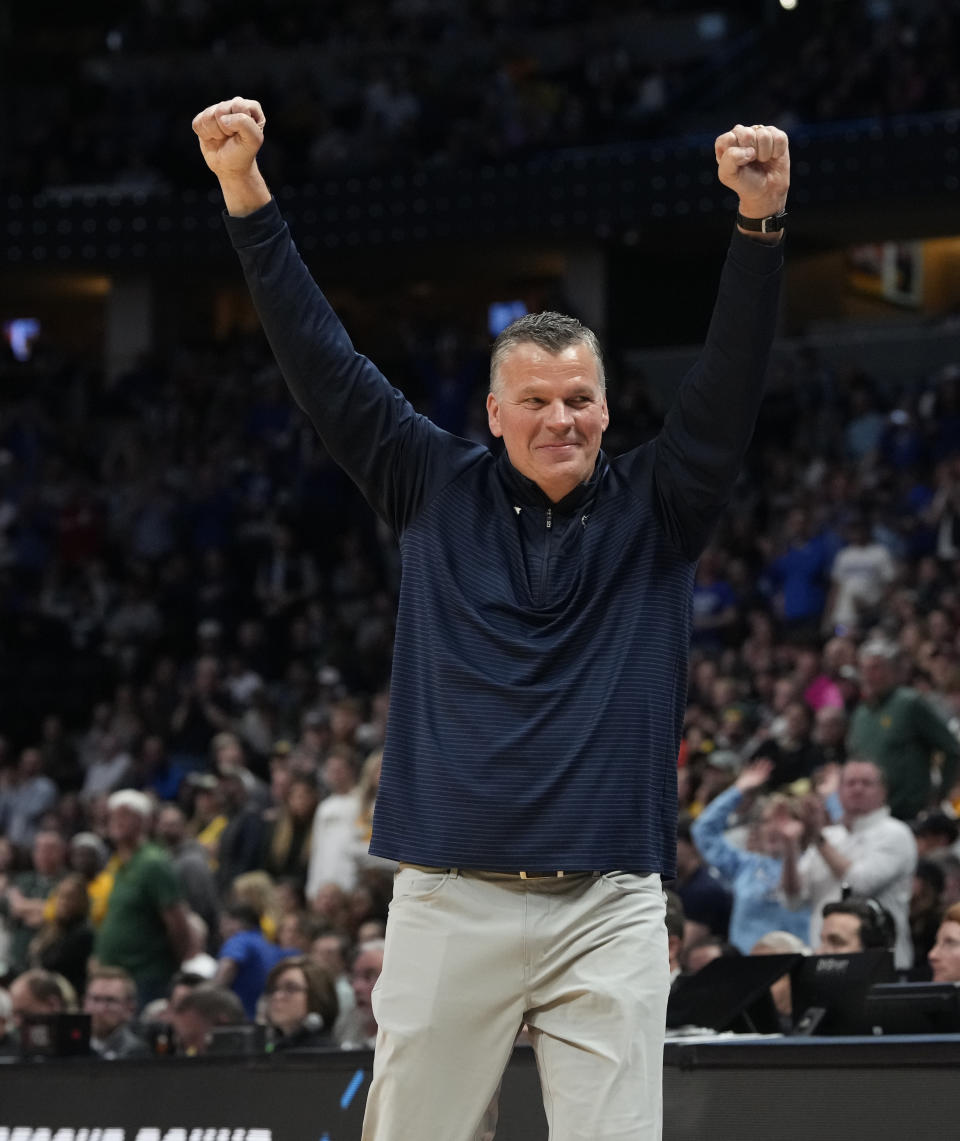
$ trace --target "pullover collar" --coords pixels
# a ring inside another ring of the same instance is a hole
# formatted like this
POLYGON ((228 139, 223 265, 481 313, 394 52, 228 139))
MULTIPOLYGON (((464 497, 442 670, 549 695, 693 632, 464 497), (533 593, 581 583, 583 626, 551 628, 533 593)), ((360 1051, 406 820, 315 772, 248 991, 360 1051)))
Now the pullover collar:
POLYGON ((553 502, 534 481, 521 474, 511 463, 505 449, 498 458, 497 467, 500 478, 513 496, 522 504, 538 506, 545 509, 550 508, 561 514, 574 514, 589 500, 595 495, 600 481, 608 466, 606 458, 602 450, 598 455, 593 472, 588 480, 578 485, 559 501, 553 502))

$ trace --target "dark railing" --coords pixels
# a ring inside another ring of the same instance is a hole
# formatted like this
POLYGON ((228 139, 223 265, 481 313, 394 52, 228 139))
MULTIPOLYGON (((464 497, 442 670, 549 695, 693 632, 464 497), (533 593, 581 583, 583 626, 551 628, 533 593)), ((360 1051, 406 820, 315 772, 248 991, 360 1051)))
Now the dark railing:
MULTIPOLYGON (((518 237, 554 240, 618 239, 666 220, 704 226, 732 205, 731 196, 716 181, 712 136, 693 136, 664 141, 563 150, 497 165, 457 169, 333 177, 304 187, 276 187, 277 196, 305 251, 390 248, 412 243, 507 240, 518 237)), ((75 268, 217 259, 226 256, 219 191, 178 193, 119 186, 65 188, 28 198, 11 196, 4 202, 0 264, 75 268)), ((793 131, 793 205, 814 209, 890 203, 901 219, 914 202, 952 198, 960 187, 960 110, 934 115, 839 123, 793 131)))

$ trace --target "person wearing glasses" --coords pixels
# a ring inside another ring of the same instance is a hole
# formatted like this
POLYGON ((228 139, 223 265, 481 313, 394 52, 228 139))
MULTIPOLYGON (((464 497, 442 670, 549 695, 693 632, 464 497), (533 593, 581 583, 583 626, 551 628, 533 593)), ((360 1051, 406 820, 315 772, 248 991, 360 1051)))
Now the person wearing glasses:
POLYGON ((334 981, 328 971, 306 957, 295 957, 282 960, 270 970, 265 988, 265 1008, 270 1052, 330 1047, 337 1048, 331 1031, 340 1010, 334 981))
POLYGON ((89 977, 83 1003, 83 1011, 91 1016, 91 1051, 104 1060, 132 1057, 148 1057, 150 1052, 146 1044, 135 1032, 132 1025, 137 1009, 137 990, 133 978, 122 968, 100 967, 94 969, 89 977))

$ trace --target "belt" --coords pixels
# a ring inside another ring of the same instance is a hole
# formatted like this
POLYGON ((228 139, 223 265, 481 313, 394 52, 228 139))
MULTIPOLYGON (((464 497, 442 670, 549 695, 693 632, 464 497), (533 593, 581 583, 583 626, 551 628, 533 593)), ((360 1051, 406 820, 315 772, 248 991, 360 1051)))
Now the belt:
POLYGON ((562 878, 566 876, 587 876, 598 877, 603 873, 596 871, 568 870, 540 871, 508 871, 481 869, 464 869, 452 867, 444 867, 428 866, 407 862, 399 862, 396 867, 400 870, 408 868, 432 874, 464 874, 499 875, 517 878, 522 880, 551 878, 562 878))

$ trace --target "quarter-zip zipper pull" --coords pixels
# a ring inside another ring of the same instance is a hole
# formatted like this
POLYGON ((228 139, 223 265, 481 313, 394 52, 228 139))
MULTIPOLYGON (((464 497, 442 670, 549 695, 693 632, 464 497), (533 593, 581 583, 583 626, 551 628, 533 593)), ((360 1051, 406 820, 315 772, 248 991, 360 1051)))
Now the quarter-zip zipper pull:
POLYGON ((551 529, 552 525, 552 508, 548 508, 546 512, 546 528, 547 530, 551 529))

